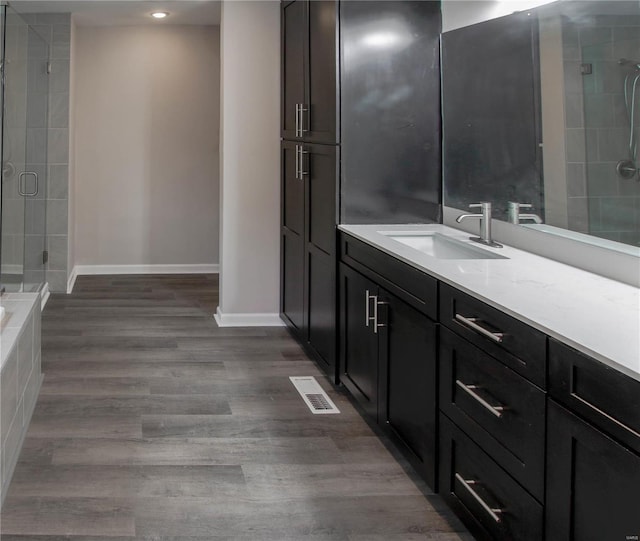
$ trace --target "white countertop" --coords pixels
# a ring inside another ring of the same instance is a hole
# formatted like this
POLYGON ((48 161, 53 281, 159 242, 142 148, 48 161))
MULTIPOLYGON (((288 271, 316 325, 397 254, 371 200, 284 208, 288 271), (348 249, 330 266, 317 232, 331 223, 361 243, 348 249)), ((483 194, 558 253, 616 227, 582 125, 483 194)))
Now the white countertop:
POLYGON ((502 249, 485 247, 470 241, 468 233, 438 224, 420 225, 340 225, 339 229, 422 271, 487 303, 576 349, 640 381, 640 289, 592 273, 505 245, 502 249), (379 232, 439 232, 480 249, 496 253, 509 259, 439 259, 420 252, 384 235, 379 232))

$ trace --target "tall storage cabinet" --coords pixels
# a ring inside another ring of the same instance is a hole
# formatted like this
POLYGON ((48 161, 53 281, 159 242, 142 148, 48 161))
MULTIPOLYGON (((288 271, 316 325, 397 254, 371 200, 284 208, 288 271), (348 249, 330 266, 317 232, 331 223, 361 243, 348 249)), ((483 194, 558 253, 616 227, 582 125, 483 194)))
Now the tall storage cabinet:
POLYGON ((337 96, 337 37, 338 1, 295 0, 282 3, 282 138, 281 155, 282 171, 281 258, 281 314, 290 329, 307 348, 332 379, 336 379, 336 243, 338 169, 339 163, 337 96))

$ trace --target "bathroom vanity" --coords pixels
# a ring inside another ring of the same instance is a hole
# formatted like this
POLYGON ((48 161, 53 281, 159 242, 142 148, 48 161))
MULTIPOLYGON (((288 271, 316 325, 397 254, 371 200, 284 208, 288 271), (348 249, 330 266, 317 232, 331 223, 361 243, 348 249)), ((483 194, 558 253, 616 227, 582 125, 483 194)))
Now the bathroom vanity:
POLYGON ((640 477, 640 292, 637 288, 507 246, 499 250, 472 243, 466 233, 441 225, 342 225, 340 236, 340 379, 364 409, 392 438, 433 489, 438 491, 478 538, 513 540, 623 539, 640 534, 637 493, 640 477))

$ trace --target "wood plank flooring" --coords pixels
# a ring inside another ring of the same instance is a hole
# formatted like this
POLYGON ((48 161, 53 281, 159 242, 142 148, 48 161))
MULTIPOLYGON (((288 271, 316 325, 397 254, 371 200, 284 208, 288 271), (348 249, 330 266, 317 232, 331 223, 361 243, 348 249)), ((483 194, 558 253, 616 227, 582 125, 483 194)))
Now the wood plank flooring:
POLYGON ((423 485, 360 416, 344 393, 335 390, 283 328, 218 328, 211 316, 217 304, 218 284, 216 276, 119 276, 78 278, 73 295, 52 295, 42 317, 44 384, 0 519, 2 541, 110 541, 297 540, 322 541, 466 541, 472 539, 439 499, 423 485), (292 375, 315 375, 343 413, 330 416, 312 416, 288 379, 292 375))

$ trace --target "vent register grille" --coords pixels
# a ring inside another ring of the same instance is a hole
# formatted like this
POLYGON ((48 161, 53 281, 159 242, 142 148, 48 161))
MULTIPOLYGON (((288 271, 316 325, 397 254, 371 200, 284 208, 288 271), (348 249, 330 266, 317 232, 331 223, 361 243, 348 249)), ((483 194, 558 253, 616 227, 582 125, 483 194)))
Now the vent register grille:
POLYGON ((340 412, 332 401, 318 383, 314 377, 310 376, 299 376, 289 378, 298 392, 313 414, 339 414, 340 412))

